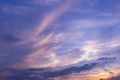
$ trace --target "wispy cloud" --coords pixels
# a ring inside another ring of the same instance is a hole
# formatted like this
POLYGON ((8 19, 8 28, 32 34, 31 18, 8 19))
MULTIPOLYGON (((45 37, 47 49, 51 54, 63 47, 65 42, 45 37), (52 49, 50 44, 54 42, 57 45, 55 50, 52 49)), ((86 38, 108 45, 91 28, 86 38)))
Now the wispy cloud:
MULTIPOLYGON (((118 5, 116 9, 115 7, 116 5, 106 3, 108 1, 92 0, 84 0, 86 1, 78 0, 29 0, 31 1, 25 0, 25 1, 18 3, 20 1, 14 3, 10 2, 5 4, 0 5, 1 13, 2 15, 0 20, 3 25, 1 25, 0 32, 0 68, 12 67, 13 68, 32 68, 32 69, 12 69, 10 71, 12 74, 12 76, 10 75, 9 79, 16 80, 16 76, 21 79, 23 79, 23 77, 18 77, 23 75, 26 80, 31 78, 37 80, 41 79, 44 80, 53 78, 56 80, 62 80, 66 79, 70 80, 81 79, 90 79, 92 80, 97 79, 97 80, 106 78, 118 75, 120 71, 120 67, 119 65, 120 61, 119 57, 120 49, 120 28, 119 26, 120 20, 118 15, 119 13, 118 5), (12 26, 16 26, 17 31, 13 30, 12 26), (109 11, 115 8, 115 12, 109 11), (6 25, 2 23, 11 23, 6 25), (6 34, 10 32, 13 34, 6 34), (41 68, 40 69, 34 69, 33 68, 41 68), (105 2, 106 5, 101 3, 105 2), (23 15, 17 15, 21 13, 23 15), (113 5, 110 7, 108 6, 113 5)), ((9 76, 9 70, 4 73, 1 72, 4 77, 4 74, 9 76)))
POLYGON ((0 7, 1 11, 6 14, 6 13, 9 14, 25 14, 33 11, 33 9, 27 6, 19 5, 14 5, 6 3, 5 4, 1 4, 0 7))

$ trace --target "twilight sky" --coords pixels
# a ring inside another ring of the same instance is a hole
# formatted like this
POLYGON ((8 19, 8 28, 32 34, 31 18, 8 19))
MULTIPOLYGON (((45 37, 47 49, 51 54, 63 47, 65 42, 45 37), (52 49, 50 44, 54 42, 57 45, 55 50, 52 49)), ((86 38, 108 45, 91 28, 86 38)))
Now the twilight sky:
POLYGON ((30 78, 34 78, 31 80, 120 80, 120 0, 0 0, 0 76, 0 80, 30 80, 30 78), (27 76, 23 77, 24 73, 27 76))

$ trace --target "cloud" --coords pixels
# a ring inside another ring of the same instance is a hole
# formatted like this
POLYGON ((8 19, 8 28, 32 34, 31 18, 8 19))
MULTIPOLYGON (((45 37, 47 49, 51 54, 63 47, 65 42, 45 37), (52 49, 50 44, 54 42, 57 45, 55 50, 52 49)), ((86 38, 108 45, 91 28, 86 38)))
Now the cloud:
POLYGON ((72 0, 68 2, 66 2, 66 5, 62 4, 59 6, 54 10, 48 14, 45 15, 45 16, 38 26, 38 28, 36 28, 34 35, 37 36, 42 32, 48 27, 56 20, 57 20, 57 18, 69 9, 72 3, 72 0))
POLYGON ((3 4, 2 5, 1 3, 0 8, 3 13, 12 14, 24 14, 29 13, 33 11, 33 9, 27 6, 20 5, 16 5, 5 3, 3 4))
MULTIPOLYGON (((31 79, 40 80, 40 79, 45 80, 51 80, 51 79, 55 80, 55 78, 60 77, 61 77, 61 78, 66 76, 67 77, 63 79, 68 79, 69 75, 75 74, 77 75, 81 76, 79 75, 80 73, 82 78, 82 74, 83 75, 85 76, 89 75, 88 71, 89 72, 93 72, 92 70, 101 66, 97 66, 103 63, 95 62, 97 61, 93 62, 79 66, 73 66, 65 68, 60 70, 58 69, 59 70, 54 70, 55 66, 54 68, 33 68, 19 69, 13 69, 15 68, 11 69, 10 68, 8 69, 3 69, 2 72, 0 72, 3 76, 3 73, 9 72, 10 75, 6 75, 8 80, 12 80, 21 79, 21 80, 23 79, 27 80, 31 79), (84 74, 85 71, 86 73, 87 71, 87 75, 85 75, 84 74)), ((75 79, 74 77, 72 80, 75 79)))
POLYGON ((38 0, 34 0, 34 1, 36 4, 47 5, 53 5, 61 2, 63 0, 40 0, 42 1, 38 0))
POLYGON ((120 76, 119 75, 114 77, 113 77, 107 80, 120 80, 120 76))
POLYGON ((63 4, 65 3, 60 4, 57 8, 53 9, 50 13, 46 13, 45 15, 38 26, 39 27, 36 27, 34 31, 31 32, 33 33, 31 37, 30 36, 30 41, 29 39, 24 42, 26 43, 30 43, 28 42, 34 41, 33 46, 35 48, 37 48, 27 56, 26 57, 25 61, 27 61, 28 65, 29 66, 33 67, 34 66, 34 68, 36 64, 36 66, 37 67, 44 66, 48 67, 49 66, 54 66, 59 62, 56 57, 56 51, 51 49, 52 50, 48 49, 50 50, 46 50, 47 48, 47 46, 51 45, 49 44, 54 44, 53 39, 53 38, 55 39, 57 38, 57 34, 56 36, 55 32, 50 32, 52 33, 46 34, 47 35, 42 34, 49 26, 55 22, 55 20, 57 20, 59 16, 60 16, 68 10, 74 1, 70 0, 72 1, 65 1, 66 5, 63 4), (37 64, 35 63, 39 61, 45 61, 39 64, 37 64), (29 65, 29 61, 30 63, 31 64, 35 64, 35 65, 32 66, 32 65, 29 65), (33 57, 28 57, 28 56, 32 56, 33 57), (42 64, 45 63, 44 65, 42 64))
POLYGON ((64 1, 60 0, 24 0, 22 1, 21 2, 21 3, 31 6, 43 6, 50 7, 56 5, 57 5, 62 2, 64 1))
POLYGON ((1 68, 10 67, 12 67, 17 64, 18 65, 20 65, 22 61, 22 58, 28 53, 32 50, 29 46, 23 45, 19 45, 18 47, 17 43, 21 41, 21 39, 16 37, 13 37, 15 36, 8 34, 10 35, 4 35, 0 36, 1 40, 0 38, 0 45, 1 43, 0 48, 0 64, 1 68))
POLYGON ((94 63, 92 64, 87 64, 81 67, 72 67, 59 71, 57 71, 51 72, 49 68, 47 68, 49 69, 45 68, 41 69, 43 68, 33 69, 19 69, 21 70, 17 69, 5 69, 5 71, 2 71, 1 75, 2 74, 3 76, 3 72, 6 73, 4 72, 9 72, 10 75, 6 75, 8 80, 9 80, 13 79, 11 80, 22 79, 20 80, 24 79, 28 80, 32 78, 32 79, 41 80, 39 79, 45 80, 49 80, 55 77, 63 76, 78 72, 90 70, 97 64, 94 63))
MULTIPOLYGON (((5 72, 0 72, 0 74, 4 76, 10 80, 16 80, 23 79, 28 80, 32 79, 39 80, 48 80, 53 79, 62 78, 61 80, 73 78, 71 79, 74 80, 76 79, 71 77, 81 76, 80 77, 80 78, 85 79, 90 79, 92 80, 101 78, 102 79, 110 77, 118 74, 120 70, 119 62, 120 62, 119 56, 120 48, 119 50, 120 42, 119 34, 120 29, 119 24, 119 19, 118 15, 114 15, 108 11, 109 12, 102 13, 100 9, 96 9, 99 11, 94 10, 92 11, 87 8, 88 10, 83 6, 74 5, 74 0, 69 1, 69 0, 61 2, 53 0, 30 0, 30 5, 24 3, 24 6, 22 5, 3 4, 1 7, 2 11, 5 12, 11 13, 24 14, 28 12, 29 14, 29 9, 37 9, 36 12, 30 15, 29 17, 31 17, 31 15, 35 15, 40 18, 37 20, 38 24, 35 24, 28 22, 30 24, 28 25, 19 25, 21 26, 17 29, 24 29, 24 26, 27 26, 28 31, 30 31, 30 34, 22 35, 23 31, 18 31, 20 32, 20 36, 16 36, 15 34, 19 34, 15 32, 14 31, 14 35, 8 34, 4 35, 0 34, 0 68, 9 68, 13 67, 13 69, 7 69, 5 72), (80 13, 76 12, 72 12, 70 11, 74 8, 72 7, 79 7, 84 9, 83 13, 82 13, 82 9, 80 13), (100 13, 99 16, 94 16, 95 13, 100 13), (32 31, 28 26, 32 24, 32 31), (25 68, 23 69, 14 69, 15 68, 25 68), (54 6, 50 6, 54 4, 56 4, 54 6), (86 13, 84 15, 80 15, 84 13, 86 13), (36 2, 32 4, 31 2, 36 2), (28 68, 32 68, 33 69, 28 69, 28 68), (49 10, 48 8, 49 5, 49 10), (35 14, 40 14, 38 15, 35 14)), ((85 0, 85 3, 80 0, 79 5, 82 4, 84 5, 90 3, 90 5, 92 4, 91 8, 93 8, 97 6, 95 5, 93 6, 95 0, 92 3, 92 0, 85 0)), ((17 25, 27 23, 26 18, 28 21, 28 17, 22 16, 20 21, 16 18, 14 19, 19 21, 17 25)), ((27 33, 26 28, 24 31, 27 33)), ((75 2, 79 2, 78 0, 75 2)), ((33 21, 34 23, 34 18, 33 21)), ((2 80, 4 79, 3 77, 2 80)))
POLYGON ((12 43, 16 43, 21 41, 21 39, 14 36, 10 34, 6 34, 8 35, 3 35, 1 38, 1 40, 12 43))
POLYGON ((106 27, 115 25, 119 24, 119 18, 108 17, 103 19, 103 18, 98 19, 93 17, 92 19, 80 19, 72 20, 70 24, 67 25, 70 26, 71 26, 76 29, 82 28, 80 29, 93 28, 95 29, 101 27, 99 28, 103 27, 106 27))
MULTIPOLYGON (((91 38, 89 40, 89 36, 86 40, 86 37, 85 40, 83 39, 84 41, 81 40, 81 43, 77 42, 77 38, 79 41, 81 37, 82 38, 84 38, 85 34, 87 36, 89 35, 87 35, 89 31, 86 30, 90 28, 88 27, 83 30, 86 31, 84 36, 80 36, 80 38, 77 37, 79 36, 75 34, 69 33, 73 35, 72 36, 67 35, 63 35, 61 36, 69 37, 69 40, 65 38, 64 40, 65 41, 61 43, 61 39, 57 40, 57 42, 54 42, 54 38, 55 40, 59 34, 54 33, 50 33, 46 35, 41 37, 42 38, 38 40, 35 45, 37 49, 30 54, 28 55, 35 55, 32 57, 30 57, 31 59, 32 60, 33 59, 33 63, 35 62, 38 61, 42 61, 44 57, 44 62, 45 60, 49 62, 49 61, 54 63, 55 60, 56 63, 51 65, 50 63, 49 65, 46 63, 47 66, 45 67, 50 66, 57 66, 55 65, 63 66, 73 64, 80 62, 82 62, 84 60, 92 60, 93 58, 96 59, 99 55, 102 56, 106 53, 106 54, 110 54, 109 50, 110 51, 111 51, 115 49, 115 48, 119 46, 119 39, 116 39, 119 35, 114 38, 114 36, 111 41, 109 38, 109 41, 106 37, 102 36, 99 39, 99 35, 101 35, 103 30, 107 29, 106 28, 102 28, 101 30, 98 28, 96 26, 95 31, 95 32, 98 31, 100 30, 100 32, 100 33, 96 34, 98 35, 91 33, 96 36, 98 37, 94 38, 92 39, 94 40, 90 40, 91 38), (57 49, 53 50, 53 46, 50 44, 57 44, 57 46, 59 46, 57 49), (46 59, 46 56, 50 56, 54 54, 56 56, 52 57, 48 57, 50 58, 47 57, 46 59), (48 50, 47 46, 51 46, 48 50), (63 55, 59 55, 59 53, 65 54, 63 55), (74 38, 75 39, 70 39, 70 38, 74 38), (52 62, 51 60, 52 58, 52 62), (72 45, 69 45, 70 44, 72 45)), ((39 65, 42 65, 42 67, 45 66, 41 64, 37 65, 40 67, 39 65)), ((117 33, 119 32, 116 32, 116 28, 115 31, 115 33, 117 33)), ((111 29, 114 27, 110 27, 111 29)), ((109 31, 108 34, 110 34, 109 31)), ((92 31, 94 32, 94 30, 92 31)), ((27 60, 29 61, 29 59, 27 60)), ((30 62, 31 62, 32 62, 31 60, 30 62)), ((30 63, 31 65, 32 63, 30 63)), ((81 27, 80 28, 81 30, 81 27)))
POLYGON ((11 76, 11 75, 10 71, 6 70, 0 70, 0 79, 3 80, 7 80, 7 77, 10 76, 11 76))

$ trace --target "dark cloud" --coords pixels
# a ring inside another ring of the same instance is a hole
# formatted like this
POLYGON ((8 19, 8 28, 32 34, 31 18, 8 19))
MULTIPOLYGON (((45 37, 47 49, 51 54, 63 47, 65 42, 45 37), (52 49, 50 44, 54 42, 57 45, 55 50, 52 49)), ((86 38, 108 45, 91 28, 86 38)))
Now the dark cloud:
POLYGON ((120 74, 119 76, 113 77, 107 80, 120 80, 120 74))
POLYGON ((110 57, 102 57, 97 60, 99 61, 113 61, 117 58, 114 57, 110 58, 112 57, 108 58, 110 57))
POLYGON ((99 79, 102 80, 108 80, 106 79, 99 79))
POLYGON ((4 35, 1 37, 1 41, 2 40, 6 42, 13 43, 21 41, 21 39, 16 37, 17 36, 10 35, 12 34, 6 34, 8 35, 4 35))
POLYGON ((94 68, 95 68, 98 63, 89 63, 91 64, 86 64, 82 66, 78 67, 74 66, 66 69, 64 69, 60 71, 53 72, 47 73, 43 76, 47 77, 56 77, 68 75, 74 73, 79 73, 83 71, 88 71, 94 68))
POLYGON ((1 68, 10 67, 16 64, 21 64, 21 62, 25 56, 26 55, 31 51, 31 48, 30 47, 26 47, 26 45, 18 45, 16 44, 22 41, 23 40, 18 37, 19 36, 15 36, 12 34, 7 34, 1 33, 0 36, 0 45, 1 43, 0 48, 0 68, 3 67, 1 68))
POLYGON ((68 68, 58 71, 51 71, 51 69, 49 68, 38 68, 24 69, 3 69, 0 73, 2 72, 6 72, 6 71, 10 73, 11 75, 7 77, 7 79, 5 80, 52 80, 52 78, 57 77, 68 75, 74 73, 79 73, 83 71, 87 71, 92 69, 99 63, 89 63, 91 64, 86 64, 82 66, 78 67, 75 66, 68 68))
MULTIPOLYGON (((52 80, 52 78, 57 77, 67 76, 71 74, 78 73, 86 72, 98 67, 100 67, 109 63, 111 63, 112 60, 113 62, 115 58, 101 57, 103 58, 100 58, 93 62, 86 64, 85 64, 81 66, 72 66, 71 64, 71 67, 69 67, 59 70, 56 71, 52 70, 54 68, 39 68, 23 69, 10 69, 12 68, 8 69, 2 70, 2 72, 6 72, 6 71, 10 73, 12 75, 8 75, 7 79, 5 80, 52 80)), ((110 73, 108 74, 114 74, 114 73, 107 70, 106 71, 110 73)), ((110 80, 112 80, 111 78, 110 80)))

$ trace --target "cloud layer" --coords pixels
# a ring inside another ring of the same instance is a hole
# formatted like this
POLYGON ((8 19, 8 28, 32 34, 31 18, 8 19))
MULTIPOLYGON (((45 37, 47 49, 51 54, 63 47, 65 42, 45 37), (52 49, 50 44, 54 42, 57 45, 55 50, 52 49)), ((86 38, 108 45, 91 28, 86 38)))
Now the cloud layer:
POLYGON ((7 78, 10 80, 15 80, 17 76, 21 80, 27 79, 26 80, 31 78, 36 80, 38 79, 47 80, 63 80, 64 78, 70 80, 81 80, 82 77, 85 80, 89 79, 92 80, 106 79, 110 79, 110 80, 119 78, 120 65, 120 58, 119 60, 120 52, 120 17, 119 13, 120 5, 119 7, 120 1, 109 0, 103 1, 105 0, 83 0, 85 1, 79 0, 17 0, 9 1, 5 0, 5 1, 1 0, 0 3, 0 43, 0 74, 4 77, 0 78, 0 79, 5 80, 7 78))

